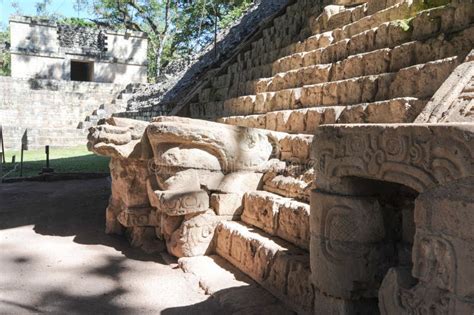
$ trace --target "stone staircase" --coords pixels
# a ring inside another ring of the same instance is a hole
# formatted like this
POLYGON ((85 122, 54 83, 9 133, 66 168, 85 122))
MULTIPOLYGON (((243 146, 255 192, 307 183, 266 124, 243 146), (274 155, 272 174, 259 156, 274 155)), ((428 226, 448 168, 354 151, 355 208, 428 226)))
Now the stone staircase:
MULTIPOLYGON (((124 85, 107 83, 66 81, 38 79, 26 79, 3 77, 0 81, 0 123, 3 127, 5 139, 5 145, 7 149, 19 149, 25 134, 29 148, 41 147, 45 145, 58 146, 74 146, 86 143, 87 123, 81 122, 90 113, 87 119, 91 123, 114 110, 123 100, 119 100, 115 105, 114 100, 125 87, 124 85)), ((134 92, 131 89, 128 93, 134 92)))
POLYGON ((91 114, 86 116, 85 119, 78 124, 78 129, 82 129, 87 130, 91 127, 96 126, 99 120, 107 118, 111 116, 115 113, 124 111, 127 107, 127 102, 142 84, 134 84, 130 83, 123 90, 118 93, 118 95, 109 102, 101 104, 98 108, 94 109, 91 114))
MULTIPOLYGON (((242 210, 239 220, 221 222, 217 227, 215 237, 216 254, 250 277, 298 313, 313 313, 315 303, 321 314, 348 313, 354 305, 316 291, 310 281, 309 242, 310 191, 314 175, 310 156, 312 135, 320 124, 393 123, 413 123, 433 95, 474 46, 474 5, 465 1, 437 1, 435 6, 432 1, 386 0, 365 1, 334 1, 345 5, 329 5, 309 19, 308 25, 302 27, 300 34, 304 37, 301 41, 261 54, 257 44, 252 44, 248 51, 242 53, 204 89, 189 107, 190 117, 220 121, 227 124, 266 129, 276 141, 275 154, 284 165, 265 172, 259 190, 245 193, 242 200, 242 210)), ((274 25, 264 32, 264 36, 275 34, 279 21, 275 21, 274 25)), ((290 15, 298 7, 298 3, 288 7, 281 20, 290 15)), ((369 310, 378 302, 374 300, 364 300, 369 310)), ((359 311, 366 305, 357 305, 359 311)))

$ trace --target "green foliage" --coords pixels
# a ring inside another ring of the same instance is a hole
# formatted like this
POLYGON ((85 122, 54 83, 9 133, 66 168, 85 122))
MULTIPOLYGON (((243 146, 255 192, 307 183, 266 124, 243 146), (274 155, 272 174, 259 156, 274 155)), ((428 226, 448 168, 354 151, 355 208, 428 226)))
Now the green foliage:
POLYGON ((74 26, 86 27, 93 28, 97 27, 97 24, 91 21, 85 20, 86 19, 71 17, 73 18, 60 18, 57 22, 60 24, 64 24, 74 26))
POLYGON ((157 72, 175 59, 184 58, 195 53, 213 41, 216 24, 218 31, 232 24, 236 19, 240 18, 247 8, 252 4, 252 0, 118 0, 93 0, 93 11, 98 22, 116 28, 125 28, 140 31, 147 33, 149 41, 148 62, 148 78, 156 77, 157 72))
POLYGON ((447 5, 452 1, 449 0, 420 0, 420 1, 416 9, 416 11, 421 11, 430 9, 447 5))
POLYGON ((412 23, 413 18, 407 18, 409 19, 399 20, 398 22, 399 26, 406 32, 410 31, 412 28, 412 23))
MULTIPOLYGON (((0 76, 10 76, 11 72, 11 55, 8 51, 7 52, 6 47, 4 51, 0 50, 0 76)), ((10 40, 10 33, 8 28, 4 31, 0 31, 0 47, 7 46, 10 40)))

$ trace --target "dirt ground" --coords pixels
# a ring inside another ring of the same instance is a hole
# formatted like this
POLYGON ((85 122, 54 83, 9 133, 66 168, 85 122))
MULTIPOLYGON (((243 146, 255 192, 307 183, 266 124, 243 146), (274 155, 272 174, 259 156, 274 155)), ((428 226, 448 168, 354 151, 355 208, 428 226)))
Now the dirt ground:
POLYGON ((147 255, 136 249, 132 249, 123 237, 106 235, 104 231, 104 212, 109 194, 109 179, 94 179, 43 183, 39 182, 28 182, 8 184, 0 184, 0 314, 29 314, 33 313, 66 314, 208 314, 222 313, 214 299, 199 291, 197 283, 173 265, 168 265, 159 254, 147 255))

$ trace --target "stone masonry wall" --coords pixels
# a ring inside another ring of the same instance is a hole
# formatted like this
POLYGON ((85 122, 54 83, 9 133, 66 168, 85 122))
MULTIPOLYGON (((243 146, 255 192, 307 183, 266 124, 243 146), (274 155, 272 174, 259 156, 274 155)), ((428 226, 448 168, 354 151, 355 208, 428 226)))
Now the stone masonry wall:
POLYGON ((28 144, 30 148, 48 144, 58 146, 67 146, 81 144, 85 144, 86 140, 82 124, 94 111, 111 103, 123 89, 123 85, 118 84, 45 80, 23 79, 4 77, 0 77, 0 124, 3 128, 5 144, 6 148, 17 148, 21 146, 21 138, 27 130, 28 144))

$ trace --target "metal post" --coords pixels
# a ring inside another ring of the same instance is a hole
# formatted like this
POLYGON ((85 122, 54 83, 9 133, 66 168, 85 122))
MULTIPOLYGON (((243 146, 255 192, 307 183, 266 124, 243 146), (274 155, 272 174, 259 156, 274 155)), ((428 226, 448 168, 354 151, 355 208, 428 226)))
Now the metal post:
POLYGON ((49 168, 49 145, 47 145, 45 146, 46 160, 46 168, 50 169, 49 168))
POLYGON ((43 167, 41 174, 52 173, 55 171, 51 168, 50 167, 49 150, 49 145, 47 145, 45 146, 46 162, 46 167, 43 167))
POLYGON ((0 137, 2 153, 2 157, 0 162, 4 164, 6 164, 5 156, 4 143, 3 132, 3 128, 0 124, 0 137))
POLYGON ((20 177, 24 176, 23 175, 23 164, 24 150, 24 146, 22 143, 21 150, 20 165, 20 177))

